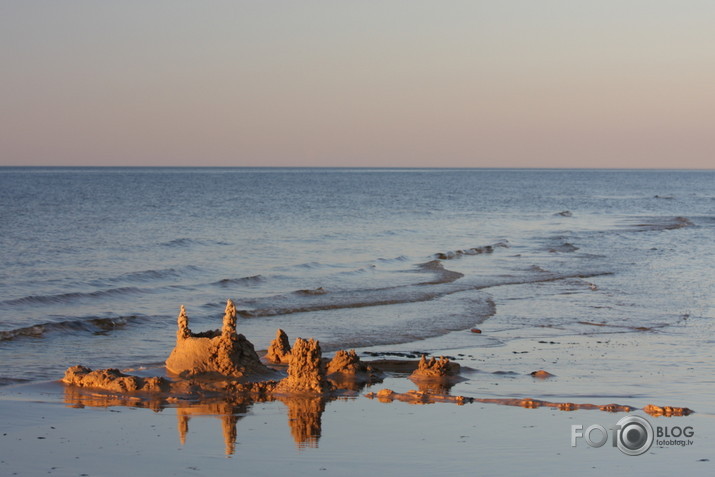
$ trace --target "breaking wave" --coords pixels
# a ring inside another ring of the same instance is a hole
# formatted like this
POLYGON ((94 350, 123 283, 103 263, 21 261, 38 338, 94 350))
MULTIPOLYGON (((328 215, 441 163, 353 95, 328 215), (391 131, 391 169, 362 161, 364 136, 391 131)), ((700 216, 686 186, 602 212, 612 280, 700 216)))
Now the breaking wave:
POLYGON ((576 246, 568 242, 565 242, 557 246, 549 248, 549 252, 554 253, 570 253, 579 250, 579 247, 576 246))
POLYGON ((110 318, 106 318, 92 317, 83 319, 44 323, 8 330, 0 331, 0 341, 8 341, 20 338, 38 338, 43 337, 46 333, 57 332, 65 332, 69 333, 80 332, 84 332, 96 334, 101 334, 124 326, 131 322, 137 321, 145 317, 138 315, 132 315, 110 318))
POLYGON ((337 291, 330 293, 301 293, 303 290, 287 295, 279 295, 239 301, 243 305, 248 305, 253 308, 236 310, 240 316, 247 318, 265 317, 310 312, 391 305, 430 301, 441 297, 471 290, 477 291, 495 287, 520 284, 550 282, 573 278, 589 278, 597 276, 611 275, 612 272, 597 271, 593 272, 560 274, 545 272, 534 276, 529 276, 494 279, 490 281, 476 280, 453 283, 425 283, 383 288, 357 290, 337 291))
POLYGON ((456 281, 464 276, 462 273, 445 269, 442 263, 438 260, 434 260, 418 265, 418 269, 424 271, 435 273, 435 280, 419 283, 419 285, 431 285, 449 283, 456 281))
MULTIPOLYGON (((255 309, 242 309, 237 312, 244 317, 261 317, 320 311, 367 307, 416 302, 431 300, 448 293, 446 290, 436 290, 422 291, 414 289, 414 285, 395 289, 382 289, 340 292, 324 295, 300 295, 313 298, 309 303, 293 301, 287 296, 282 295, 270 297, 266 299, 245 301, 242 303, 254 305, 255 309)), ((453 289, 452 293, 460 290, 453 289)))
POLYGON ((256 285, 265 281, 265 278, 261 274, 257 275, 238 278, 227 278, 211 283, 214 285, 225 287, 232 286, 247 286, 256 285))
POLYGON ((324 295, 328 293, 329 292, 322 287, 317 287, 319 288, 311 289, 303 289, 293 292, 294 294, 307 296, 324 295))
POLYGON ((220 241, 201 239, 195 239, 189 238, 183 237, 185 238, 179 238, 165 242, 162 242, 157 245, 168 247, 188 247, 196 245, 230 245, 229 243, 220 241))
POLYGON ((52 295, 33 295, 20 298, 7 300, 0 302, 0 305, 22 305, 45 304, 59 304, 66 303, 87 298, 93 298, 116 297, 128 295, 147 293, 147 290, 134 287, 122 287, 90 292, 75 292, 52 295))
POLYGON ((200 269, 195 266, 187 266, 179 269, 173 268, 160 269, 156 270, 152 269, 134 272, 125 273, 116 277, 109 279, 110 282, 123 282, 127 281, 134 282, 145 282, 173 278, 179 278, 183 275, 185 271, 195 271, 200 269))
POLYGON ((377 260, 378 262, 387 263, 405 262, 409 260, 410 259, 406 256, 402 255, 397 257, 391 258, 378 258, 377 260))
POLYGON ((441 260, 448 260, 458 258, 465 256, 485 254, 493 253, 496 248, 508 248, 509 246, 508 241, 502 241, 494 244, 466 249, 462 250, 463 249, 452 251, 435 253, 434 257, 441 260))
POLYGON ((680 216, 674 217, 647 217, 643 218, 637 222, 625 225, 635 231, 657 231, 674 230, 694 226, 695 224, 688 218, 680 216))

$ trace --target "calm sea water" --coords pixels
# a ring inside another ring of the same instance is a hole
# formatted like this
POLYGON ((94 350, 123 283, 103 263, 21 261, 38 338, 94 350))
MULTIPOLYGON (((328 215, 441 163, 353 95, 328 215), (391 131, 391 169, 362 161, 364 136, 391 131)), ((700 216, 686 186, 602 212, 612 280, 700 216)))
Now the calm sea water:
MULTIPOLYGON (((179 305, 185 305, 194 331, 219 328, 225 300, 231 297, 240 311, 239 331, 264 350, 280 326, 292 337, 317 337, 325 350, 408 344, 418 350, 426 338, 447 336, 454 347, 476 343, 466 330, 497 316, 514 329, 546 337, 590 333, 700 333, 703 326, 681 327, 682 323, 700 323, 712 330, 715 281, 715 171, 276 169, 60 168, 1 168, 0 177, 0 385, 27 380, 58 379, 69 364, 122 368, 161 364, 173 346, 179 305)), ((504 342, 486 337, 477 346, 499 346, 504 342)))

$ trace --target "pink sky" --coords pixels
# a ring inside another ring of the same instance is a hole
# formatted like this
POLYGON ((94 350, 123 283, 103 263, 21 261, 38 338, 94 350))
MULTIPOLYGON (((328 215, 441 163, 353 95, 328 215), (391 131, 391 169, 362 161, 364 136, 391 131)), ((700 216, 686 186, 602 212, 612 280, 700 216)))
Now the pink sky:
POLYGON ((189 2, 179 0, 106 2, 26 0, 0 3, 0 165, 335 166, 465 167, 611 167, 712 168, 715 160, 715 3, 707 1, 465 1, 235 1, 189 2))

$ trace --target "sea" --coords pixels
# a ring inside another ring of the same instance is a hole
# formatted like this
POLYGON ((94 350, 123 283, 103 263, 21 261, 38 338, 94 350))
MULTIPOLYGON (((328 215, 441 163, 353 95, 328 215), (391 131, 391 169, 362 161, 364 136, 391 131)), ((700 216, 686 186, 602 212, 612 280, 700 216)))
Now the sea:
POLYGON ((352 348, 360 352, 400 350, 432 353, 457 348, 491 349, 528 336, 549 343, 567 336, 654 335, 698 344, 686 353, 697 355, 699 347, 714 345, 715 291, 715 171, 691 170, 257 168, 84 168, 0 167, 0 385, 60 379, 68 366, 80 364, 95 368, 141 369, 161 366, 175 344, 178 307, 185 306, 193 332, 220 328, 226 300, 233 300, 239 313, 237 329, 263 351, 280 327, 291 337, 318 338, 324 353, 352 348), (475 333, 495 322, 510 333, 475 333))

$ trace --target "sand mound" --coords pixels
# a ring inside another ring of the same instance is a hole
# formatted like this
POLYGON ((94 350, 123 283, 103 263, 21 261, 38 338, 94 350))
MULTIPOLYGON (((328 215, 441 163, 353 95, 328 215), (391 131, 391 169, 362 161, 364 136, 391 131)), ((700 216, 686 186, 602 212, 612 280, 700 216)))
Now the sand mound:
POLYGON ((662 407, 650 404, 643 408, 643 411, 655 417, 659 417, 686 416, 694 412, 688 408, 665 406, 662 407))
POLYGON ((66 370, 65 375, 61 381, 66 384, 83 388, 91 388, 122 393, 132 400, 135 392, 153 393, 155 399, 171 400, 179 396, 183 398, 189 398, 213 396, 227 396, 233 398, 243 397, 253 400, 268 400, 279 382, 274 380, 240 382, 235 378, 227 378, 216 375, 207 375, 174 381, 159 377, 141 377, 122 373, 117 369, 110 368, 94 370, 84 366, 73 366, 66 370))
POLYGON ((290 358, 291 352, 291 348, 287 334, 282 329, 278 329, 275 338, 270 344, 265 357, 270 362, 278 364, 287 364, 290 358))
POLYGON ((277 393, 302 394, 321 394, 331 390, 331 385, 326 379, 325 372, 322 366, 322 353, 320 347, 319 342, 313 339, 305 340, 301 338, 297 338, 292 349, 288 370, 288 376, 284 379, 280 381, 276 389, 277 393))
POLYGON ((335 354, 333 358, 327 365, 326 374, 331 375, 338 374, 344 376, 353 376, 355 377, 363 375, 368 377, 376 375, 379 371, 378 369, 368 364, 362 362, 354 350, 347 351, 343 350, 339 350, 335 354))
POLYGON ((458 363, 451 363, 449 359, 441 356, 438 360, 433 357, 428 361, 424 355, 422 355, 417 368, 409 377, 415 379, 434 378, 443 378, 454 377, 458 375, 460 367, 458 363))
POLYGON ((99 388, 112 391, 123 392, 134 392, 138 391, 153 392, 167 391, 170 387, 170 383, 161 377, 156 377, 142 378, 121 373, 118 369, 105 369, 93 371, 89 368, 82 366, 74 366, 68 368, 62 381, 67 384, 82 387, 86 387, 99 388))
POLYGON ((414 390, 410 390, 405 393, 397 393, 389 389, 382 389, 376 393, 372 392, 364 396, 371 399, 377 398, 380 402, 390 403, 396 400, 413 404, 430 404, 440 402, 451 403, 455 403, 459 405, 463 405, 467 403, 473 402, 473 398, 461 396, 454 396, 446 394, 432 393, 414 390))
POLYGON ((537 409, 543 407, 547 407, 564 411, 587 410, 598 410, 606 412, 631 412, 634 408, 630 406, 617 404, 616 403, 601 405, 589 403, 553 402, 528 398, 474 398, 474 402, 489 403, 512 406, 516 406, 528 409, 537 409))
POLYGON ((538 370, 530 373, 531 376, 536 378, 543 379, 554 377, 554 375, 544 370, 538 370))
POLYGON ((166 362, 167 370, 177 375, 188 376, 212 372, 231 377, 239 377, 250 374, 254 375, 267 374, 272 372, 261 363, 252 343, 241 334, 236 334, 236 311, 232 301, 228 300, 226 306, 222 329, 195 334, 188 328, 188 318, 182 305, 178 319, 177 343, 166 362))
POLYGON ((331 361, 326 364, 326 373, 329 380, 336 388, 351 391, 359 392, 365 385, 382 381, 383 374, 381 370, 370 364, 362 362, 354 350, 347 351, 343 350, 338 350, 331 361))

